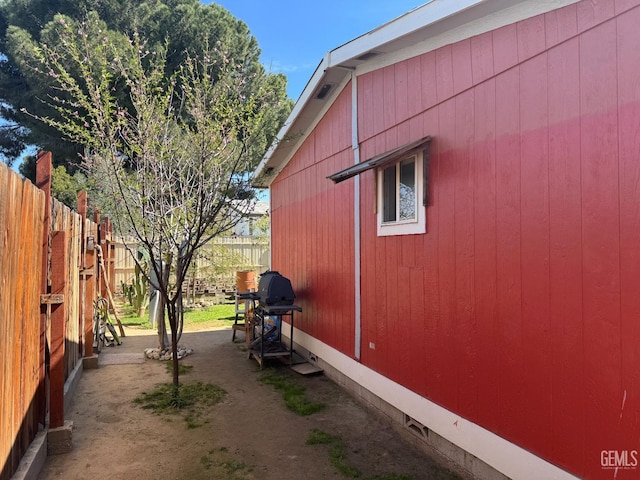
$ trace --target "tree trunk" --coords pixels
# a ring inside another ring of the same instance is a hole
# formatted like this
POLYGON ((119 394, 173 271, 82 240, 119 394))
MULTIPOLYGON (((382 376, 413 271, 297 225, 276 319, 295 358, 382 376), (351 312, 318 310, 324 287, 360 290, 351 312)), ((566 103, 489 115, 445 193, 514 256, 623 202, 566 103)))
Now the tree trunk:
POLYGON ((173 385, 177 389, 179 385, 179 367, 178 354, 177 315, 176 301, 168 303, 168 314, 171 333, 171 344, 173 364, 173 385))
POLYGON ((160 296, 157 309, 158 333, 159 348, 163 350, 168 347, 168 338, 165 319, 165 309, 169 310, 169 305, 166 296, 162 294, 162 291, 168 292, 169 275, 170 272, 169 263, 163 265, 161 281, 162 285, 161 289, 156 292, 160 296))
POLYGON ((158 345, 160 350, 164 350, 167 346, 168 337, 167 337, 165 317, 164 313, 165 311, 165 302, 164 298, 158 290, 159 299, 156 312, 156 319, 158 327, 158 345))

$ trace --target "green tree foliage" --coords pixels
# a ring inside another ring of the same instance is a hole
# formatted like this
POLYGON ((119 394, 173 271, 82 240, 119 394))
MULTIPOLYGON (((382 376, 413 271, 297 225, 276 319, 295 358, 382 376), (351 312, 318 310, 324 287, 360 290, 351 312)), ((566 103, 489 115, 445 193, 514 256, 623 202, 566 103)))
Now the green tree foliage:
POLYGON ((44 116, 24 110, 26 114, 56 130, 67 139, 83 146, 84 165, 111 205, 112 219, 119 233, 134 236, 138 245, 148 252, 150 265, 160 282, 154 282, 167 308, 174 355, 174 385, 178 386, 177 353, 178 311, 184 282, 195 253, 213 238, 232 229, 252 208, 249 172, 255 163, 255 154, 263 148, 264 131, 272 120, 272 111, 282 109, 281 99, 266 73, 228 56, 221 42, 195 56, 187 55, 171 77, 166 78, 167 46, 150 47, 139 35, 106 34, 104 22, 94 13, 81 22, 62 15, 55 16, 46 35, 58 41, 25 44, 21 57, 22 67, 31 75, 45 77, 51 82, 47 105, 56 115, 44 116))
MULTIPOLYGON (((206 52, 226 57, 243 66, 245 72, 254 74, 279 97, 278 106, 270 106, 260 139, 254 139, 250 153, 254 165, 271 143, 292 107, 292 102, 286 99, 286 78, 280 74, 267 76, 259 60, 260 51, 255 39, 250 33, 247 26, 217 4, 203 5, 197 0, 0 0, 0 116, 7 124, 0 130, 0 153, 8 163, 27 145, 32 144, 41 149, 53 151, 55 164, 65 164, 70 174, 78 168, 78 158, 84 147, 61 137, 57 130, 23 113, 24 109, 36 116, 61 119, 51 104, 51 95, 55 85, 55 79, 38 73, 29 67, 34 46, 45 44, 54 50, 60 50, 60 25, 53 19, 59 13, 71 23, 82 24, 87 18, 100 19, 100 24, 90 23, 95 26, 88 48, 100 49, 105 38, 114 46, 136 33, 151 52, 161 47, 166 52, 163 72, 165 84, 177 72, 187 56, 198 57, 206 52)), ((114 81, 114 93, 128 111, 132 108, 121 85, 114 81)), ((81 71, 65 62, 70 76, 81 79, 81 71)), ((246 89, 262 88, 248 83, 246 89)), ((66 92, 57 91, 55 95, 64 96, 66 92)))
POLYGON ((53 197, 73 209, 77 209, 77 196, 78 192, 86 188, 86 177, 79 171, 72 175, 69 174, 64 165, 60 165, 55 167, 52 173, 52 183, 51 188, 53 197))
MULTIPOLYGON (((69 174, 64 165, 59 165, 53 169, 51 190, 52 196, 72 209, 77 209, 77 193, 83 190, 87 191, 92 189, 91 184, 85 175, 80 171, 76 171, 73 175, 69 174)), ((37 156, 26 156, 19 167, 19 172, 26 178, 35 178, 37 156)))

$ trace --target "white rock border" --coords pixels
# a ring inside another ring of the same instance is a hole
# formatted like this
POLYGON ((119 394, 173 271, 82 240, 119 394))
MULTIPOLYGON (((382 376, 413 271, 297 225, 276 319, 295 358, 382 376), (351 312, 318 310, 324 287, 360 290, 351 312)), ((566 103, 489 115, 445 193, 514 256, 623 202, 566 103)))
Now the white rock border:
MULTIPOLYGON (((155 348, 148 348, 144 350, 145 356, 150 359, 164 361, 172 360, 172 352, 170 348, 161 349, 157 347, 155 348)), ((185 357, 194 353, 194 349, 182 346, 178 346, 177 358, 179 360, 185 357)))

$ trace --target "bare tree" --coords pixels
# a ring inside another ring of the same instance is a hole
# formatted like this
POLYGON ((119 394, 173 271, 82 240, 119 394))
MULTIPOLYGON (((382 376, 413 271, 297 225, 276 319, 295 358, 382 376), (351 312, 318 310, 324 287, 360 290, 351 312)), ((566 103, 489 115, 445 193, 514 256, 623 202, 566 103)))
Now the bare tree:
POLYGON ((31 61, 33 68, 54 79, 57 91, 46 100, 64 120, 40 118, 68 138, 85 146, 84 163, 88 173, 98 181, 118 231, 133 236, 149 253, 150 263, 160 281, 156 286, 166 307, 171 331, 171 346, 173 353, 173 381, 178 395, 177 329, 182 287, 195 252, 212 238, 231 229, 252 206, 249 174, 255 163, 254 139, 258 138, 272 100, 270 90, 259 72, 247 71, 244 65, 225 57, 222 44, 216 47, 216 55, 188 56, 177 73, 168 83, 164 77, 165 57, 162 48, 151 52, 138 37, 100 38, 100 22, 95 20, 73 25, 60 16, 59 29, 62 40, 56 50, 43 45, 34 45, 31 61), (127 89, 129 105, 120 105, 115 89, 127 89))

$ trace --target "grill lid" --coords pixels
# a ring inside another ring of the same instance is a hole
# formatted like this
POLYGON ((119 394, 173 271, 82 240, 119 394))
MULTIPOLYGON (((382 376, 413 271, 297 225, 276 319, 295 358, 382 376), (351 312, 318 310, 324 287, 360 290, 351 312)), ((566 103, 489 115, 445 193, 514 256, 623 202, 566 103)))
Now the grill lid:
POLYGON ((292 288, 290 280, 276 271, 266 271, 261 276, 258 287, 258 292, 259 302, 266 305, 292 305, 295 299, 295 295, 292 288))

